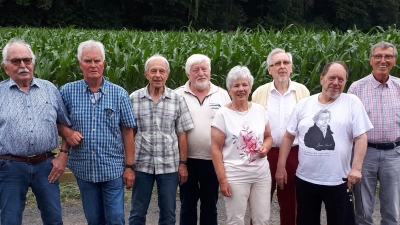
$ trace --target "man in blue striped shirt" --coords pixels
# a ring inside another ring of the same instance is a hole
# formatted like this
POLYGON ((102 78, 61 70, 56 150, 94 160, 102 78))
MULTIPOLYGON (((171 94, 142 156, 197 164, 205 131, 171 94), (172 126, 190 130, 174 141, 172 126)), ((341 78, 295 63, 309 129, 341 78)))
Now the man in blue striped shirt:
POLYGON ((56 87, 50 82, 33 77, 34 71, 35 57, 30 46, 21 40, 11 39, 3 49, 3 56, 2 67, 10 78, 0 82, 0 224, 21 224, 28 188, 30 187, 35 195, 44 225, 63 225, 60 200, 60 193, 57 180, 66 167, 63 163, 68 156, 64 153, 60 153, 56 159, 52 150, 58 146, 59 142, 57 128, 57 123, 61 123, 67 126, 71 125, 61 97, 56 87))
POLYGON ((64 129, 64 136, 78 136, 78 132, 82 135, 83 139, 76 138, 79 143, 71 148, 67 165, 75 175, 81 193, 83 208, 88 224, 124 224, 124 183, 127 188, 131 188, 135 177, 134 170, 134 157, 135 151, 133 129, 136 125, 128 94, 124 89, 104 79, 103 74, 105 60, 104 45, 99 42, 91 40, 80 43, 78 49, 78 60, 84 79, 64 85, 59 89, 71 119, 73 132, 64 129))

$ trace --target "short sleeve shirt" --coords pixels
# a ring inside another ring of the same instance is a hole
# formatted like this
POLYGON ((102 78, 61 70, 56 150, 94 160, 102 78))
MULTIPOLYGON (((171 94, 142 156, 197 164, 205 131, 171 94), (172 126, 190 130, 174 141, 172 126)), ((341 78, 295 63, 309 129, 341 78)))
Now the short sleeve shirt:
POLYGON ((130 96, 130 100, 134 111, 137 124, 137 131, 135 137, 135 162, 137 171, 153 174, 161 174, 177 172, 179 165, 179 151, 177 133, 185 132, 193 128, 194 126, 187 104, 182 96, 165 87, 163 93, 157 102, 154 102, 148 92, 148 86, 133 92, 130 96))

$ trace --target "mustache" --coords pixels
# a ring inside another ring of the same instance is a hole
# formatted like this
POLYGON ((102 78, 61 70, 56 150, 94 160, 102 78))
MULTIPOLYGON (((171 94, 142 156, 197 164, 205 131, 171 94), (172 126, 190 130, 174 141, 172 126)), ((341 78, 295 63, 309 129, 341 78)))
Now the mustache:
POLYGON ((20 68, 19 70, 18 68, 17 74, 24 73, 29 73, 30 71, 26 68, 20 68))

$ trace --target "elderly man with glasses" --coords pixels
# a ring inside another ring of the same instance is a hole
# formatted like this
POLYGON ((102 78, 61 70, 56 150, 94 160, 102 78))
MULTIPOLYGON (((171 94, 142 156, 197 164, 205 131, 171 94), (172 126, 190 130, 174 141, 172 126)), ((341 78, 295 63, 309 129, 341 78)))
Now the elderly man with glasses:
POLYGON ((390 225, 397 225, 399 218, 400 184, 400 79, 390 75, 390 72, 395 65, 398 55, 396 47, 392 44, 387 42, 379 42, 371 47, 370 54, 370 64, 373 69, 371 74, 353 83, 347 92, 357 95, 361 100, 374 127, 367 132, 368 142, 368 146, 362 168, 362 181, 355 186, 356 223, 362 225, 369 224, 373 224, 372 213, 373 213, 375 196, 378 180, 379 182, 379 192, 381 220, 381 224, 390 225))
POLYGON ((28 188, 31 188, 36 198, 38 207, 44 224, 51 224, 56 225, 63 224, 62 219, 58 179, 65 169, 62 162, 67 156, 64 151, 55 158, 53 151, 59 144, 57 128, 57 123, 61 123, 67 126, 71 125, 61 97, 57 89, 52 83, 34 77, 35 56, 32 51, 30 45, 21 40, 11 39, 3 49, 3 56, 2 67, 10 78, 0 83, 0 219, 0 224, 22 224, 22 215, 25 205, 28 188))

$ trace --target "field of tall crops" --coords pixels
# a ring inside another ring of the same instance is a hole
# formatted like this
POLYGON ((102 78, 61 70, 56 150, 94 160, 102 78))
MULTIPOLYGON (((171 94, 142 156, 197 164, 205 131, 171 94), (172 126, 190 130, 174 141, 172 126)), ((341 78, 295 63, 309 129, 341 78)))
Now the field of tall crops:
MULTIPOLYGON (((189 28, 180 32, 166 32, 162 31, 144 32, 129 30, 86 30, 70 28, 62 29, 32 28, 0 28, 0 50, 4 47, 8 40, 15 37, 22 38, 31 45, 37 58, 35 69, 35 76, 48 80, 59 86, 75 80, 82 79, 76 56, 77 47, 80 42, 90 39, 98 40, 104 44, 106 49, 106 66, 104 74, 109 80, 125 88, 129 93, 146 85, 147 81, 143 75, 144 65, 147 58, 156 53, 162 54, 169 60, 171 68, 171 74, 166 86, 174 88, 184 84, 187 80, 184 70, 185 61, 191 54, 200 53, 208 55, 212 61, 212 82, 225 88, 225 78, 228 71, 235 65, 247 65, 255 78, 253 89, 266 82, 271 80, 271 76, 266 72, 266 57, 273 48, 280 47, 292 53, 294 69, 292 79, 304 84, 309 88, 312 93, 320 92, 319 76, 323 66, 330 61, 342 60, 349 66, 350 76, 347 87, 354 81, 372 72, 369 63, 369 50, 372 45, 382 40, 396 44, 400 43, 400 31, 393 27, 386 29, 376 27, 366 34, 356 30, 350 30, 344 33, 335 31, 314 32, 295 26, 289 26, 282 30, 258 30, 252 31, 238 30, 228 33, 202 31, 194 31, 189 28)), ((396 65, 392 70, 392 74, 398 76, 400 67, 396 65)), ((0 75, 2 80, 9 78, 2 69, 0 75)))

